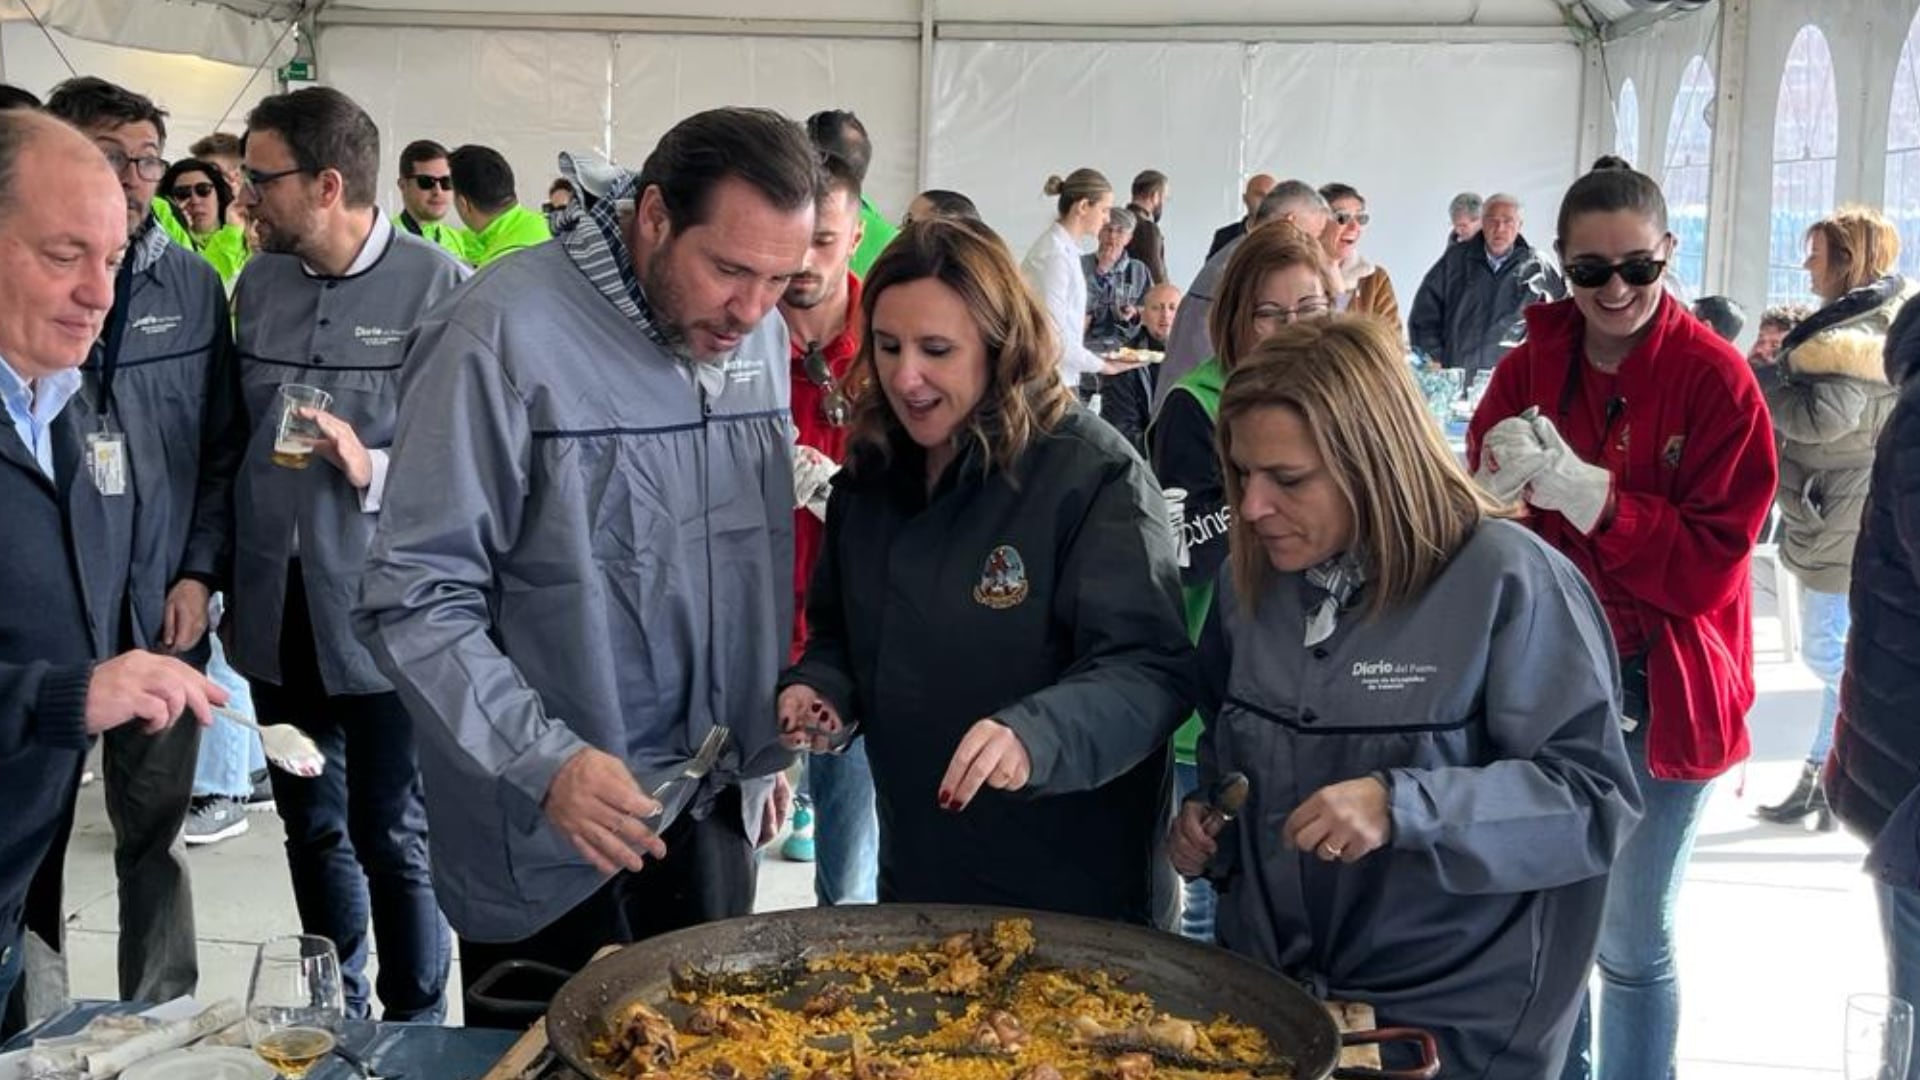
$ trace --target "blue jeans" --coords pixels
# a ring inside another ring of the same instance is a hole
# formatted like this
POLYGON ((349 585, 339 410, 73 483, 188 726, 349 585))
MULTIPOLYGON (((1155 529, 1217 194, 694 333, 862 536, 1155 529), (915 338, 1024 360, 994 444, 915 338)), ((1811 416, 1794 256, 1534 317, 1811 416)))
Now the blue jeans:
POLYGON ((820 905, 869 904, 877 902, 877 860, 879 833, 872 775, 863 738, 855 738, 842 753, 808 755, 803 785, 814 814, 815 840, 815 892, 820 905))
POLYGON ((252 691, 263 722, 292 723, 313 739, 327 760, 322 774, 306 779, 278 769, 269 770, 277 807, 285 826, 287 859, 302 931, 333 940, 340 959, 346 1008, 353 1019, 371 1016, 365 967, 370 951, 369 920, 378 942, 380 961, 377 984, 384 1020, 439 1023, 445 1015, 445 992, 452 952, 452 934, 436 903, 428 861, 426 817, 410 717, 397 694, 331 695, 321 679, 298 567, 290 568, 281 644, 281 685, 256 681, 252 691))
MULTIPOLYGON (((1876 880, 1875 890, 1887 955, 1889 994, 1912 1004, 1920 1001, 1920 893, 1876 880)), ((1920 1080, 1920 1047, 1916 1047, 1907 1072, 1907 1080, 1920 1080)))
POLYGON ((1596 1074, 1605 1080, 1666 1080, 1673 1075, 1680 1011, 1674 936, 1677 901, 1698 824, 1713 782, 1655 779, 1647 766, 1646 723, 1627 735, 1626 746, 1645 806, 1644 815, 1612 866, 1599 943, 1599 1041, 1593 1044, 1593 993, 1583 1005, 1561 1080, 1583 1080, 1596 1074), (1599 1069, 1593 1069, 1592 1057, 1597 1052, 1599 1069))
POLYGON ((1816 732, 1807 757, 1807 762, 1819 768, 1824 764, 1832 745, 1834 728, 1839 709, 1839 697, 1851 620, 1848 595, 1839 593, 1829 593, 1803 589, 1801 593, 1801 654, 1806 665, 1823 684, 1823 694, 1816 732))
MULTIPOLYGON (((1183 937, 1212 944, 1215 939, 1215 912, 1217 897, 1213 883, 1203 877, 1184 882, 1179 930, 1183 937)), ((1175 810, 1198 789, 1197 765, 1176 761, 1175 771, 1176 787, 1175 810)))
MULTIPOLYGON (((258 734, 222 717, 216 717, 212 725, 202 731, 192 792, 195 797, 218 796, 245 799, 252 791, 252 774, 266 768, 266 761, 258 734)), ((207 676, 229 693, 228 707, 250 718, 255 713, 248 682, 228 665, 218 637, 210 634, 212 655, 207 676)))

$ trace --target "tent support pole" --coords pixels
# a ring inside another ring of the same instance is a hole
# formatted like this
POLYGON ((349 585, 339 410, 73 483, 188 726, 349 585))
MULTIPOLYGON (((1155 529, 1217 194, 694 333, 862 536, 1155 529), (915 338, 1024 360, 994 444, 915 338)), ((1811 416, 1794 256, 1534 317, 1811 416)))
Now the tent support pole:
POLYGON ((1708 294, 1724 293, 1735 279, 1735 224, 1737 217, 1738 169, 1747 78, 1746 73, 1752 0, 1724 0, 1721 9, 1712 147, 1710 159, 1708 215, 1703 287, 1708 294))
POLYGON ((932 141, 934 69, 935 61, 935 0, 921 0, 919 25, 918 142, 915 188, 916 193, 930 188, 930 148, 932 141))

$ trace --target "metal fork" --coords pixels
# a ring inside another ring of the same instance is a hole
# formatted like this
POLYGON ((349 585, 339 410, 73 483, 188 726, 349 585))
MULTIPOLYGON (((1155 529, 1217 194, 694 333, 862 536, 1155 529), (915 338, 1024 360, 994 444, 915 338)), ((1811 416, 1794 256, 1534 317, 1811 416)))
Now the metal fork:
POLYGON ((660 806, 660 810, 644 820, 651 827, 659 828, 663 824, 671 822, 684 807, 701 780, 711 772, 730 737, 729 729, 716 726, 711 728, 693 758, 681 771, 659 785, 651 795, 660 806))

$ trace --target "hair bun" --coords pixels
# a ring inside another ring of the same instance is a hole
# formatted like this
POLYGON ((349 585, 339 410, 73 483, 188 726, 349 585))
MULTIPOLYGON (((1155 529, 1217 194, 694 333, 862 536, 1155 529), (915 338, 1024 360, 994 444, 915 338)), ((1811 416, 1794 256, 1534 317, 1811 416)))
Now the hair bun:
POLYGON ((1060 176, 1056 174, 1048 177, 1043 186, 1043 194, 1050 196, 1058 196, 1062 194, 1065 187, 1065 180, 1060 176))
POLYGON ((1590 169, 1591 172, 1610 171, 1633 171, 1632 165, 1623 158, 1616 155, 1609 154, 1601 156, 1594 161, 1590 169))

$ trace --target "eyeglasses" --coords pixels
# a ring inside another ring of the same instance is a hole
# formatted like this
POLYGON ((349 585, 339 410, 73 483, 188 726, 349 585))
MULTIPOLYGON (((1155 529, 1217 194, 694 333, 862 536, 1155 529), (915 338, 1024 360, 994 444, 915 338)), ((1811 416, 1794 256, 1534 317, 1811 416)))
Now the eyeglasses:
POLYGON ((845 427, 851 420, 851 402, 835 378, 818 342, 809 342, 802 362, 809 380, 823 392, 821 407, 824 418, 833 427, 845 427))
POLYGON ((1323 317, 1330 312, 1330 302, 1324 297, 1311 297, 1301 301, 1297 306, 1290 309, 1274 305, 1260 305, 1254 309, 1253 320, 1257 322, 1292 322, 1323 317))
POLYGON ((193 197, 205 198, 213 195, 215 191, 214 185, 204 181, 174 187, 168 193, 173 201, 181 202, 193 197))
POLYGON ((119 150, 103 148, 101 148, 107 162, 117 175, 122 173, 130 163, 135 166, 137 177, 143 180, 154 181, 163 179, 169 165, 165 159, 154 155, 144 155, 132 158, 119 150))
POLYGON ((247 188, 257 191, 274 182, 289 176, 304 173, 310 173, 316 171, 296 166, 291 168, 269 172, 264 172, 248 167, 242 169, 243 185, 247 188))
POLYGON ((1660 280, 1667 265, 1667 260, 1648 257, 1637 257, 1610 264, 1593 261, 1580 261, 1566 264, 1566 277, 1573 286, 1586 289, 1596 289, 1605 286, 1616 273, 1628 286, 1641 287, 1651 285, 1660 280))
POLYGON ((1370 224, 1370 213, 1364 210, 1358 211, 1334 210, 1331 215, 1332 219, 1340 226, 1345 226, 1351 224, 1357 224, 1364 227, 1370 224))
POLYGON ((414 174, 408 177, 419 191, 426 192, 432 192, 436 187, 440 190, 449 192, 453 191, 453 183, 450 175, 436 176, 421 174, 414 174))

